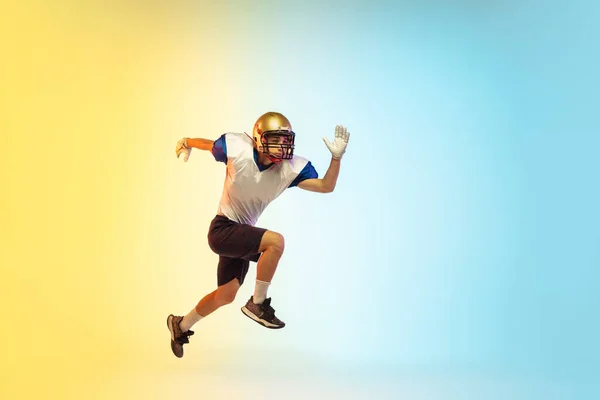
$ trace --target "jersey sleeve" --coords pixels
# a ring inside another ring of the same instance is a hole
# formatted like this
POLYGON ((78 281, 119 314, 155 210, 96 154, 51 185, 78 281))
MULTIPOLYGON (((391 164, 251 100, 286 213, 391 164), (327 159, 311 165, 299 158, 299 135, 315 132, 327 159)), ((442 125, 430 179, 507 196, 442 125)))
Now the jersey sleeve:
POLYGON ((218 138, 218 139, 214 141, 212 151, 212 153, 216 161, 219 162, 227 163, 227 147, 225 137, 225 133, 218 138))
POLYGON ((306 164, 306 165, 294 180, 289 186, 290 188, 296 186, 301 182, 307 179, 309 179, 318 178, 318 174, 314 167, 313 166, 310 161, 306 164))

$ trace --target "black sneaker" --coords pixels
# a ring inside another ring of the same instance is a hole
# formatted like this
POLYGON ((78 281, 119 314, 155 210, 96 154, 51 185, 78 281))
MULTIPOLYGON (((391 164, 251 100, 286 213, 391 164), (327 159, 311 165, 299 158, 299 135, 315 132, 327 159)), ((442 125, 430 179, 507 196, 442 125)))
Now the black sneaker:
POLYGON ((279 329, 284 327, 285 323, 278 319, 275 315, 275 310, 270 306, 271 298, 267 298, 262 304, 254 304, 253 300, 253 296, 251 296, 246 305, 241 308, 242 312, 251 319, 264 326, 271 329, 279 329))
POLYGON ((179 358, 183 357, 183 344, 189 343, 189 337, 195 333, 193 331, 189 330, 183 333, 179 325, 183 318, 182 316, 175 316, 171 314, 167 319, 167 324, 168 328, 171 333, 171 348, 175 356, 179 358))

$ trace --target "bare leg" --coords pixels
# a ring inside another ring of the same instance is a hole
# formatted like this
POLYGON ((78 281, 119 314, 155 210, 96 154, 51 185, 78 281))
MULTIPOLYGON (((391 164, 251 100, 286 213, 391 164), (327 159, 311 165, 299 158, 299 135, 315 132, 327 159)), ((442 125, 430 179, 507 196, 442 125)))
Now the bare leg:
POLYGON ((282 235, 268 230, 263 236, 259 249, 262 254, 257 265, 257 280, 270 283, 273 278, 279 262, 282 256, 284 249, 284 239, 282 235))
POLYGON ((196 312, 204 318, 221 307, 233 302, 240 287, 239 281, 236 279, 233 280, 224 285, 220 286, 214 291, 203 297, 195 307, 196 312))

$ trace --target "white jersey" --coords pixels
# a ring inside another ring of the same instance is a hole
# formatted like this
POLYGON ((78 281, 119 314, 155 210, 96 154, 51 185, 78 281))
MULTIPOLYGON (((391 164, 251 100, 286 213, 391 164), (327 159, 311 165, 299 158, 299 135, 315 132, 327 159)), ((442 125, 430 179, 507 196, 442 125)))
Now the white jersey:
POLYGON ((223 215, 234 221, 254 226, 267 206, 289 187, 294 180, 308 163, 307 159, 294 155, 291 160, 285 160, 271 166, 267 170, 260 171, 254 159, 254 148, 252 139, 243 133, 225 133, 225 139, 227 152, 227 168, 223 191, 218 210, 218 214, 223 215))

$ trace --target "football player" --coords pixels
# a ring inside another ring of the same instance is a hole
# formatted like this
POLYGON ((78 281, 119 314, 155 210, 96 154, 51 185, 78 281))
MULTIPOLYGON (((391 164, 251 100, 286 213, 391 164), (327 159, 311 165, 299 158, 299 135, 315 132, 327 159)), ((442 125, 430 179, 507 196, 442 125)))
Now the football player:
POLYGON ((245 133, 225 133, 216 140, 197 138, 183 138, 176 143, 176 155, 187 162, 194 148, 212 153, 215 160, 226 164, 226 175, 223 189, 217 212, 208 229, 208 243, 212 251, 219 255, 217 270, 217 289, 203 297, 195 307, 185 316, 168 315, 167 323, 171 336, 171 349, 178 358, 183 357, 183 345, 189 342, 189 336, 193 335, 192 326, 222 306, 232 303, 248 271, 250 261, 258 263, 254 293, 241 309, 246 316, 267 328, 280 329, 286 325, 276 315, 267 292, 285 248, 284 237, 279 233, 256 226, 257 221, 267 206, 287 189, 296 186, 305 190, 327 194, 334 190, 339 173, 341 159, 346 149, 350 134, 344 126, 336 126, 333 142, 323 139, 332 156, 328 171, 321 179, 310 161, 294 153, 296 135, 288 119, 279 112, 267 112, 258 118, 253 128, 252 136, 245 133))

